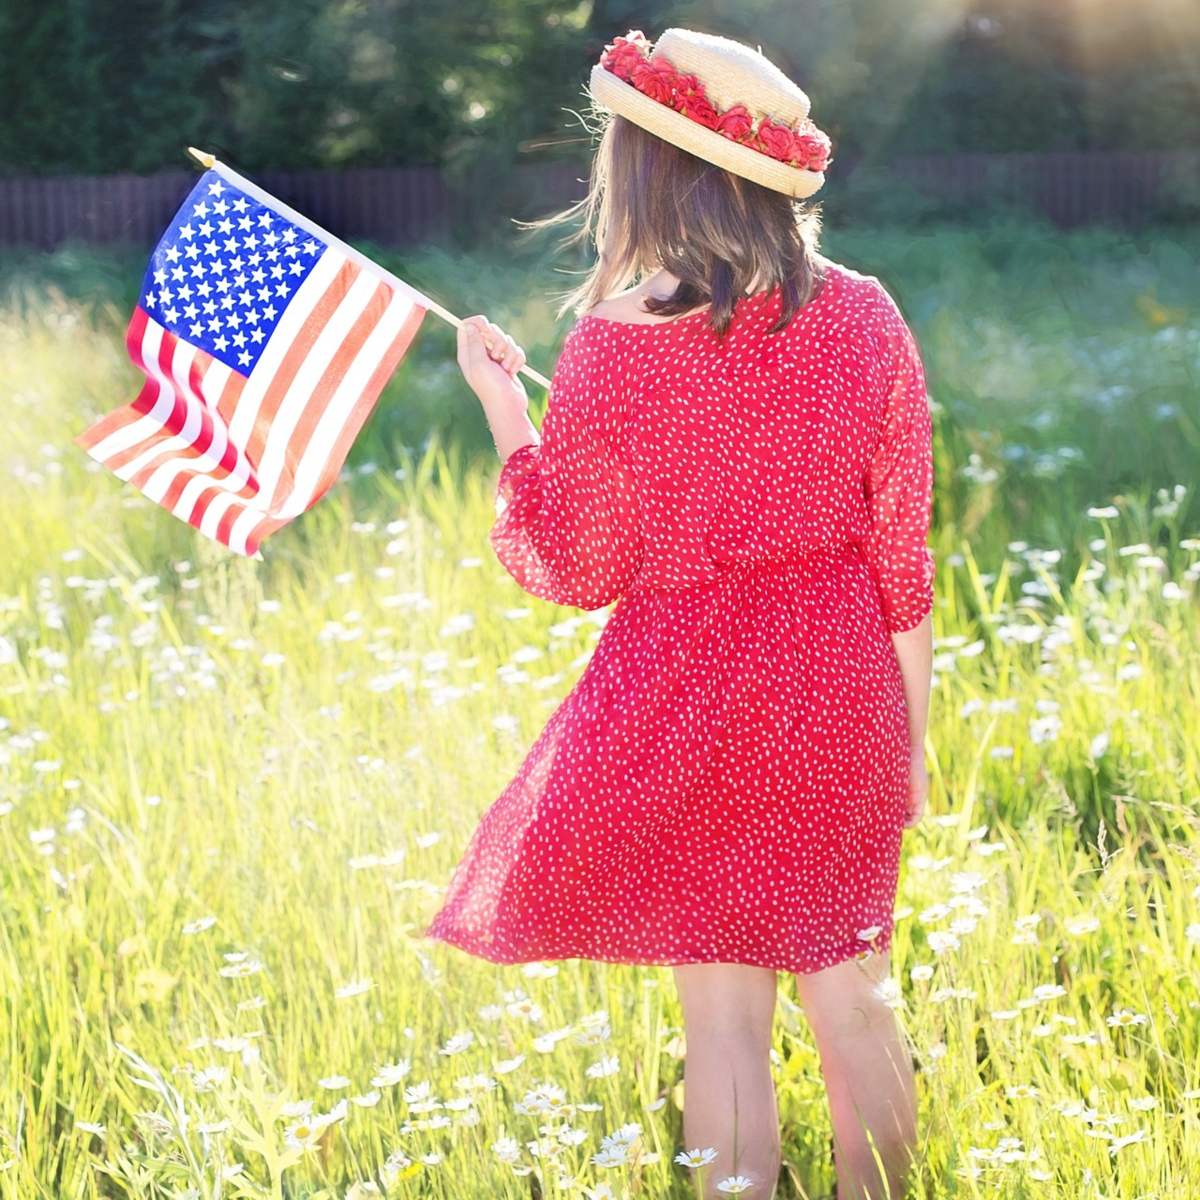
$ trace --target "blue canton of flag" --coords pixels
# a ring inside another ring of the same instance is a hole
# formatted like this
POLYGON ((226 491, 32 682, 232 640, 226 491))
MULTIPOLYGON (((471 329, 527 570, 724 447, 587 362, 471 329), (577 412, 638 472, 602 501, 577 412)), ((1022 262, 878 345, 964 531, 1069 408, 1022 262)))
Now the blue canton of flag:
POLYGON ((314 236, 228 183, 214 170, 205 171, 158 244, 144 278, 140 304, 173 334, 186 340, 242 374, 249 374, 292 298, 326 246, 314 236))

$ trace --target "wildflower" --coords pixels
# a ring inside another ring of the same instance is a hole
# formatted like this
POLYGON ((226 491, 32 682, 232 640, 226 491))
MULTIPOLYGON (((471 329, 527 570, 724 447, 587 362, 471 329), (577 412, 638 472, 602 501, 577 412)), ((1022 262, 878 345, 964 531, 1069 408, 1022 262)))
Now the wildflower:
POLYGON ((504 1137, 495 1142, 490 1146, 491 1150, 502 1163, 509 1164, 518 1163, 520 1155, 520 1146, 514 1138, 504 1137))
POLYGON ((955 934, 944 931, 933 931, 927 935, 927 941, 930 948, 935 954, 943 954, 950 950, 958 948, 960 944, 959 939, 955 934))
POLYGON ((380 1067, 376 1075, 372 1077, 371 1083, 378 1087, 395 1085, 410 1072, 411 1066, 411 1060, 400 1060, 393 1064, 386 1064, 380 1067))
POLYGON ((1147 1019, 1146 1015, 1129 1009, 1122 1008, 1114 1012, 1114 1014, 1106 1018, 1106 1023, 1111 1027, 1135 1025, 1142 1025, 1146 1023, 1147 1019))
POLYGON ((612 1143, 602 1147, 598 1153, 592 1156, 590 1161, 596 1165, 605 1168, 615 1168, 625 1165, 629 1160, 629 1147, 623 1143, 612 1143))
POLYGON ((338 1089, 343 1088, 349 1085, 351 1081, 349 1078, 339 1075, 335 1075, 322 1078, 317 1081, 319 1086, 326 1089, 338 1089))
POLYGON ((918 920, 922 923, 929 923, 943 918, 951 913, 951 908, 944 903, 940 903, 930 906, 918 913, 918 920))
POLYGON ((370 977, 364 977, 347 983, 338 988, 335 993, 337 998, 347 998, 363 994, 375 986, 370 977))
POLYGON ((350 1097, 350 1101, 361 1107, 370 1107, 376 1105, 381 1098, 381 1093, 377 1090, 373 1090, 367 1093, 350 1097))
POLYGON ((212 1091, 227 1078, 229 1073, 226 1068, 218 1066, 212 1066, 193 1073, 192 1078, 193 1084, 197 1092, 212 1091))
POLYGON ((543 1015, 543 1010, 528 997, 523 997, 507 1005, 506 1010, 509 1015, 515 1018, 522 1018, 532 1023, 541 1022, 543 1015))
POLYGON ((495 1073, 500 1075, 510 1073, 518 1068, 525 1060, 525 1055, 521 1054, 513 1058, 501 1061, 493 1064, 493 1069, 495 1073))
POLYGON ((470 1031, 464 1031, 453 1036, 439 1049, 439 1053, 449 1056, 464 1052, 474 1041, 474 1033, 470 1031))
POLYGON ((887 1006, 891 1008, 898 1007, 902 1001, 900 985, 894 978, 888 976, 881 980, 873 990, 873 994, 887 1006))
POLYGON ((209 915, 184 924, 182 927, 181 932, 186 935, 193 935, 203 931, 213 926, 216 922, 216 917, 209 915))
POLYGON ((1085 915, 1073 918, 1065 922, 1065 929, 1069 933, 1076 936, 1097 930, 1100 926, 1100 921, 1098 917, 1085 915))
POLYGON ((484 1072, 473 1075, 461 1077, 455 1081, 455 1086, 462 1090, 470 1092, 485 1092, 494 1089, 498 1084, 484 1072))
POLYGON ((678 1164, 691 1168, 699 1168, 709 1165, 719 1155, 715 1149, 710 1147, 702 1150, 698 1148, 690 1151, 677 1154, 674 1160, 678 1164))
POLYGON ((299 1148, 307 1151, 315 1148, 321 1137, 326 1127, 324 1123, 313 1123, 306 1121, 300 1121, 290 1126, 285 1129, 285 1144, 292 1148, 299 1148))
POLYGON ((504 1013, 504 1009, 499 1005, 494 1004, 482 1007, 478 1010, 478 1014, 482 1020, 493 1022, 499 1021, 504 1013))
POLYGON ((995 1010, 990 1013, 991 1017, 996 1020, 1003 1020, 1017 1018, 1020 1014, 1020 1010, 1015 1009, 1013 1010, 995 1010))
POLYGON ((875 924, 857 932, 856 937, 859 940, 870 942, 874 941, 882 931, 882 926, 875 924))
POLYGON ((603 1057, 596 1063, 587 1068, 586 1073, 589 1078, 602 1078, 616 1074, 619 1069, 619 1062, 616 1056, 603 1057))
POLYGON ((262 970, 262 963, 256 959, 245 961, 234 962, 218 969, 218 975, 231 978, 244 977, 262 970))
POLYGON ((717 1190, 723 1193, 735 1195, 748 1190, 754 1184, 751 1179, 742 1175, 735 1175, 720 1181, 716 1184, 717 1190))
POLYGON ((1006 1087, 1005 1092, 1006 1097, 1011 1098, 1028 1098, 1035 1097, 1040 1094, 1038 1089, 1034 1086, 1025 1084, 1020 1084, 1006 1087))
POLYGON ((934 975, 934 969, 931 965, 925 964, 919 964, 910 969, 910 978, 915 982, 927 981, 934 975))
POLYGON ((74 1127, 83 1131, 98 1135, 103 1137, 107 1135, 106 1127, 104 1124, 78 1121, 74 1121, 74 1127))
POLYGON ((1118 1152, 1127 1145, 1140 1142, 1145 1141, 1148 1135, 1146 1129, 1139 1129, 1135 1133, 1122 1137, 1115 1137, 1110 1141, 1109 1150, 1110 1156, 1115 1157, 1118 1152))
POLYGON ((1032 995, 1035 1000, 1043 1001, 1057 998, 1067 994, 1067 989, 1059 984, 1045 984, 1034 987, 1032 995))

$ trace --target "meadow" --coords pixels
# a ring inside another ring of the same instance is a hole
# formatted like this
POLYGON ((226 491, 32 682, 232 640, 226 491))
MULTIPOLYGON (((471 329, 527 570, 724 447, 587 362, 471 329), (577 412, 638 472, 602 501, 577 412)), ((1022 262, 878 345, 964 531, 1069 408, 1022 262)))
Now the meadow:
MULTIPOLYGON (((430 316, 330 495, 264 545, 264 563, 232 557, 105 472, 69 440, 137 388, 121 339, 144 261, 137 252, 67 249, 51 255, 10 252, 0 260, 0 993, 0 1198, 405 1198, 693 1196, 680 1155, 685 1044, 670 969, 570 961, 497 967, 419 937, 474 826, 584 667, 607 619, 525 596, 489 552, 496 460, 482 415, 454 365, 453 332, 430 316)), ((906 1027, 918 1067, 922 1142, 913 1196, 1186 1199, 1200 1194, 1200 752, 1195 734, 1200 685, 1200 509, 1198 236, 1165 230, 1136 236, 999 223, 980 229, 829 231, 825 252, 886 282, 918 333, 935 408, 937 589, 928 814, 905 838, 888 997, 906 1027)), ((458 313, 485 312, 515 336, 546 375, 569 324, 550 299, 574 265, 529 253, 465 257, 434 247, 387 260, 458 313)), ((781 974, 774 1052, 786 1161, 779 1197, 823 1197, 834 1187, 829 1130, 818 1060, 791 977, 781 974)))

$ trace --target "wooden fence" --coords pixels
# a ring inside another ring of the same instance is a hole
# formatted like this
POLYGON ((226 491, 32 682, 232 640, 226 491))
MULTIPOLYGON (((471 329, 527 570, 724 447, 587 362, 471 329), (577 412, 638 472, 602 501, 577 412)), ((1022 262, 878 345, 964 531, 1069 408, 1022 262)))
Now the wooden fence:
MULTIPOLYGON (((934 204, 962 209, 989 202, 1024 204, 1066 228, 1097 219, 1135 227, 1182 203, 1200 209, 1200 152, 1145 152, 913 156, 884 167, 865 167, 847 159, 838 165, 827 194, 873 175, 876 183, 907 185, 934 204)), ((154 243, 195 181, 196 173, 182 170, 152 175, 0 177, 0 244, 25 244, 48 249, 69 241, 154 243)), ((470 211, 471 198, 451 190, 438 167, 408 167, 261 173, 254 177, 263 187, 339 236, 369 239, 385 246, 402 247, 447 233, 470 211)), ((584 194, 586 168, 567 164, 523 164, 513 168, 523 217, 571 202, 584 194)))

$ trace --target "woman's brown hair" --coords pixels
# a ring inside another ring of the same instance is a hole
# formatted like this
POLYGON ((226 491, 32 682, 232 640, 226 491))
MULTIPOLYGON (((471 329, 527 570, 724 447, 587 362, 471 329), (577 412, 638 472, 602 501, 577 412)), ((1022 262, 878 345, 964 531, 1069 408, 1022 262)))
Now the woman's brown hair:
POLYGON ((561 296, 560 316, 572 309, 578 315, 662 267, 681 281, 671 297, 644 299, 645 310, 665 318, 709 306, 708 326, 721 338, 729 329, 736 301, 757 281, 765 292, 781 287, 781 310, 768 332, 779 332, 816 294, 823 279, 815 257, 820 231, 820 209, 712 164, 660 138, 619 114, 600 110, 604 122, 591 168, 588 195, 557 215, 519 224, 533 231, 585 217, 580 229, 560 242, 561 247, 592 240, 599 254, 580 285, 561 296))

